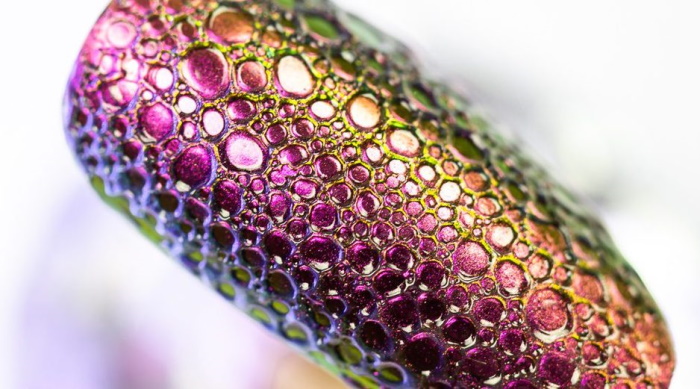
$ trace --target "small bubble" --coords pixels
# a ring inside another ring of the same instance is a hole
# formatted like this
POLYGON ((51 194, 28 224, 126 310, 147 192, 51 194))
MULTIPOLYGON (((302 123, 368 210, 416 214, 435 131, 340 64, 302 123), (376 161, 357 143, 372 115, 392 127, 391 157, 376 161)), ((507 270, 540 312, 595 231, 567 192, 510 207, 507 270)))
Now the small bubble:
POLYGON ((442 362, 442 351, 439 342, 428 333, 421 333, 411 338, 405 346, 403 351, 407 366, 411 369, 417 372, 430 371, 439 367, 442 362))
POLYGON ((468 318, 461 316, 453 316, 444 323, 442 331, 446 339, 450 342, 467 346, 475 342, 476 336, 476 328, 472 322, 468 318))
POLYGON ((353 98, 348 104, 348 116, 351 122, 356 126, 362 129, 371 129, 377 126, 381 119, 381 113, 379 107, 373 98, 364 95, 360 95, 353 98))
POLYGON ((247 42, 251 37, 254 30, 254 21, 252 16, 246 12, 225 7, 221 7, 214 11, 211 15, 208 26, 209 30, 214 35, 226 43, 240 43, 247 42))
POLYGON ((251 171, 256 171, 260 170, 266 165, 267 159, 267 153, 261 144, 255 139, 246 133, 242 132, 232 132, 220 146, 220 153, 226 166, 235 170, 251 171))
POLYGON ((312 114, 319 120, 328 120, 334 117, 336 112, 334 107, 327 101, 320 100, 322 101, 317 101, 312 104, 310 109, 312 114))
POLYGON ((184 79, 193 89, 201 94, 201 96, 207 99, 212 99, 217 97, 227 90, 230 82, 229 77, 228 64, 222 53, 215 49, 197 49, 192 51, 186 56, 181 65, 181 71, 184 79))
POLYGON ((415 157, 419 155, 421 151, 421 143, 413 132, 402 129, 392 129, 388 135, 388 145, 391 150, 400 155, 406 157, 415 157))
POLYGON ((550 288, 546 288, 535 291, 529 298, 526 305, 526 317, 528 322, 537 331, 536 336, 541 333, 540 338, 549 339, 548 335, 557 332, 566 327, 570 320, 568 306, 562 295, 558 292, 550 288))
POLYGON ((240 99, 235 99, 228 104, 227 111, 229 116, 235 121, 241 123, 246 122, 253 118, 257 113, 257 109, 255 103, 247 99, 242 98, 240 99))
POLYGON ((467 280, 483 275, 490 265, 491 257, 487 250, 480 243, 473 241, 465 241, 460 244, 452 255, 453 263, 453 268, 461 278, 465 278, 467 280))
POLYGON ((314 87, 314 79, 305 63, 299 58, 295 56, 284 56, 278 63, 276 72, 277 80, 282 91, 294 97, 304 98, 308 96, 312 91, 314 87))
POLYGON ((363 242, 356 242, 347 249, 346 254, 347 261, 356 272, 366 275, 374 272, 378 266, 380 257, 379 252, 374 248, 363 242))
POLYGON ((208 146, 198 145, 186 149, 174 162, 174 173, 178 180, 186 184, 190 188, 197 188, 203 186, 211 180, 214 169, 213 156, 208 146))
POLYGON ((222 114, 218 110, 210 109, 206 110, 202 116, 202 122, 204 131, 211 137, 215 137, 222 133, 225 126, 225 122, 222 114))
POLYGON ((465 360, 465 367, 468 372, 475 377, 483 381, 487 381, 498 375, 501 368, 501 365, 498 357, 494 351, 487 348, 480 347, 472 349, 467 352, 465 360))
POLYGON ((178 98, 178 107, 180 111, 184 114, 188 115, 194 113, 197 108, 197 103, 195 99, 190 95, 183 95, 178 98))
POLYGON ((237 77, 238 84, 241 89, 247 92, 258 92, 264 89, 268 84, 267 75, 264 66, 256 61, 252 60, 250 61, 245 61, 238 66, 237 77))
POLYGON ((300 245, 300 251, 304 259, 314 268, 321 271, 327 270, 335 264, 340 258, 342 249, 331 239, 323 236, 312 236, 300 245))
POLYGON ((313 136, 316 129, 314 124, 310 120, 302 118, 294 121, 292 125, 292 132, 297 138, 304 139, 309 139, 313 136))
POLYGON ((384 327, 380 322, 373 320, 368 320, 362 324, 359 330, 359 338, 367 347, 375 351, 384 353, 386 352, 390 352, 392 347, 391 338, 384 327))
POLYGON ((562 386, 570 384, 574 374, 575 369, 575 365, 571 362, 571 358, 559 353, 551 352, 546 354, 542 357, 538 366, 537 376, 551 383, 562 386))
POLYGON ((515 234, 512 227, 510 225, 502 223, 497 223, 488 228, 488 231, 486 235, 486 239, 491 246, 496 250, 502 252, 507 250, 515 239, 515 234))
POLYGON ((121 49, 128 48, 136 38, 137 32, 134 26, 130 23, 126 21, 118 21, 109 26, 107 33, 107 38, 108 42, 116 48, 121 49))
POLYGON ((495 274, 500 290, 506 295, 518 295, 526 290, 528 286, 528 282, 525 276, 524 270, 518 265, 511 261, 503 261, 498 263, 495 274))
POLYGON ((439 195, 442 201, 450 203, 454 202, 459 199, 461 193, 461 189, 457 183, 451 181, 447 181, 441 186, 439 195))
POLYGON ((159 142, 171 135, 175 127, 175 121, 174 114, 171 108, 160 102, 142 109, 140 116, 140 122, 147 138, 159 142))

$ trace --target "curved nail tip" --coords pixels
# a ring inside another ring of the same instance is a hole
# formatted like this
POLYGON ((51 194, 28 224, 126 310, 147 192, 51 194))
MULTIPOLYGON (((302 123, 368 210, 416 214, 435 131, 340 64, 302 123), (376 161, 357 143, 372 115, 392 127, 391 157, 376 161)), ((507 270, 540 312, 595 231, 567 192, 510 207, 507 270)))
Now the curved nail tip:
POLYGON ((237 306, 355 387, 501 387, 505 388, 566 387, 601 388, 611 385, 668 387, 674 365, 671 342, 659 310, 634 271, 623 260, 596 218, 510 143, 502 140, 467 102, 446 87, 424 80, 403 47, 368 25, 322 1, 125 0, 112 2, 93 28, 79 56, 66 93, 66 130, 73 149, 101 197, 134 221, 144 234, 237 306))

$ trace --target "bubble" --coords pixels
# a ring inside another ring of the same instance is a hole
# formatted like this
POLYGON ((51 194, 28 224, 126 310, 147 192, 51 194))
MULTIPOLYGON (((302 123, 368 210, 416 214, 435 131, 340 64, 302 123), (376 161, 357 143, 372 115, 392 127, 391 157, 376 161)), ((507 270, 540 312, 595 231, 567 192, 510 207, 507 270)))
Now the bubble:
POLYGON ((307 66, 299 57, 289 55, 282 58, 278 63, 276 69, 277 80, 282 92, 286 93, 293 97, 303 98, 308 96, 312 91, 314 87, 314 79, 307 66))
POLYGON ((171 108, 162 103, 157 103, 146 107, 140 112, 140 122, 145 136, 150 140, 158 142, 162 141, 173 133, 175 126, 175 121, 174 114, 171 108))
POLYGON ((465 241, 460 244, 452 255, 453 263, 453 269, 460 277, 469 279, 483 275, 489 267, 491 259, 491 257, 487 250, 480 243, 473 241, 465 241))
POLYGON ((405 157, 415 157, 419 155, 421 151, 421 144, 417 137, 410 131, 401 129, 394 129, 389 132, 387 141, 390 149, 394 152, 405 157))
POLYGON ((270 126, 267 130, 265 135, 267 140, 272 146, 276 146, 282 144, 286 139, 287 131, 283 124, 274 124, 270 126))
POLYGON ((567 304, 562 295, 558 292, 550 288, 545 288, 536 291, 530 296, 526 304, 526 317, 529 324, 536 330, 543 333, 540 337, 548 339, 545 335, 556 332, 566 327, 569 321, 569 313, 567 304))
POLYGON ((206 184, 211 180, 214 169, 214 165, 212 153, 208 146, 200 145, 186 148, 175 161, 174 166, 174 173, 178 180, 184 183, 190 188, 198 188, 206 184))
POLYGON ((379 252, 374 248, 363 242, 356 242, 347 249, 346 254, 347 261, 356 272, 367 275, 374 272, 379 264, 379 258, 380 260, 379 252))
POLYGON ((358 186, 364 186, 370 178, 371 174, 368 168, 361 164, 356 164, 349 169, 348 175, 351 181, 358 186))
POLYGON ((421 289, 428 290, 434 290, 440 288, 445 282, 445 269, 441 263, 434 261, 429 261, 420 264, 416 270, 417 280, 421 289))
POLYGON ((211 14, 208 26, 210 32, 215 36, 225 43, 241 43, 249 41, 254 30, 253 22, 253 18, 249 13, 239 10, 224 7, 220 7, 211 14))
POLYGON ((413 267, 413 264, 415 259, 414 255, 410 249, 403 245, 396 245, 387 250, 386 255, 385 254, 386 261, 389 265, 398 270, 407 270, 413 267))
POLYGON ((339 32, 335 25, 328 20, 324 17, 320 15, 311 15, 307 15, 302 18, 306 27, 315 37, 324 39, 331 40, 335 39, 339 37, 339 32))
POLYGON ((302 164, 307 160, 309 156, 307 150, 303 146, 294 144, 296 145, 290 145, 284 148, 279 152, 278 157, 280 162, 284 164, 288 164, 293 166, 297 166, 302 164))
POLYGON ((358 197, 356 204, 356 208, 359 214, 364 217, 373 217, 378 210, 380 206, 380 202, 379 198, 369 191, 366 191, 361 193, 358 197))
POLYGON ((197 102, 192 96, 188 95, 183 95, 178 98, 178 107, 180 111, 185 114, 192 114, 197 108, 197 102))
POLYGON ((516 355, 521 353, 525 351, 527 346, 524 336, 522 331, 518 329, 510 329, 504 331, 499 335, 498 344, 508 355, 516 355))
POLYGON ((212 99, 218 97, 228 89, 230 80, 229 77, 228 64, 222 53, 215 49, 196 49, 187 54, 181 63, 180 70, 186 83, 201 95, 204 99, 212 99))
MULTIPOLYGON (((342 164, 335 156, 331 155, 324 155, 317 158, 314 165, 316 171, 318 176, 323 180, 332 180, 338 177, 342 172, 342 164)), ((333 190, 331 189, 332 195, 333 197, 333 190)), ((338 185, 344 185, 343 183, 338 185)), ((337 185, 333 187, 339 187, 337 185)), ((335 201, 338 202, 343 202, 341 201, 335 201)))
POLYGON ((528 286, 528 282, 525 276, 523 269, 518 265, 511 261, 503 261, 498 263, 495 274, 499 287, 503 294, 508 295, 518 295, 526 290, 528 286))
POLYGON ((238 65, 237 72, 237 79, 239 87, 246 92, 258 92, 264 89, 267 85, 268 81, 266 72, 264 66, 258 61, 250 60, 252 61, 246 61, 238 65))
POLYGON ((350 100, 348 104, 348 118, 353 124, 361 129, 367 130, 376 127, 379 123, 381 119, 381 112, 379 107, 373 98, 363 95, 359 95, 350 100))
POLYGON ((328 101, 317 101, 312 104, 310 109, 312 114, 319 120, 328 120, 334 117, 336 112, 335 108, 328 101))
POLYGON ((474 316, 479 320, 482 325, 487 326, 495 326, 502 319, 504 312, 504 307, 502 302, 496 298, 484 298, 476 302, 473 309, 474 316))
POLYGON ((174 83, 174 76, 172 72, 169 68, 163 67, 153 67, 149 72, 149 80, 152 85, 161 91, 166 91, 171 89, 174 83))
MULTIPOLYGON (((304 199, 310 200, 315 198, 317 194, 319 189, 318 185, 314 182, 309 180, 304 179, 300 179, 293 184, 292 188, 294 193, 300 197, 304 199)), ((325 220, 327 221, 320 224, 329 224, 330 226, 334 225, 334 222, 330 224, 330 220, 325 220)), ((331 214, 319 214, 319 217, 324 217, 324 215, 329 215, 331 214)), ((335 216, 333 213, 333 221, 335 220, 335 216)), ((326 212, 325 208, 323 211, 326 212)), ((332 211, 335 213, 335 210, 332 211)))
POLYGON ((592 343, 586 343, 582 348, 581 354, 586 365, 596 367, 594 366, 599 366, 606 362, 607 356, 601 345, 596 344, 592 343))
POLYGON ((292 126, 292 132, 297 138, 304 139, 308 139, 313 136, 316 129, 314 124, 310 120, 306 119, 299 119, 295 120, 292 126))
POLYGON ((424 293, 419 296, 418 301, 418 306, 420 315, 423 320, 438 321, 445 313, 446 308, 444 302, 440 298, 428 293, 424 293))
POLYGON ((439 195, 442 201, 450 203, 458 200, 461 194, 461 189, 457 183, 451 181, 447 181, 441 186, 439 195))
POLYGON ((246 133, 242 132, 232 132, 220 146, 219 151, 225 165, 231 169, 247 171, 257 171, 263 169, 267 162, 267 154, 264 148, 257 140, 246 133))
POLYGON ((246 122, 253 118, 257 113, 257 109, 254 103, 250 100, 241 98, 242 99, 235 99, 229 103, 227 108, 228 114, 234 121, 241 123, 246 122))
POLYGON ((295 246, 286 236, 283 232, 275 230, 266 235, 264 239, 264 246, 269 255, 278 263, 282 263, 288 259, 295 251, 295 246))
POLYGON ((469 350, 466 354, 465 363, 465 367, 468 372, 475 377, 483 381, 486 381, 498 375, 501 368, 498 357, 494 351, 487 348, 479 347, 469 350))
POLYGON ((595 303, 599 303, 603 300, 604 292, 601 282, 597 277, 591 274, 579 273, 575 273, 573 277, 572 285, 576 294, 595 303))
POLYGON ((511 245, 515 238, 515 234, 512 227, 507 224, 502 223, 498 223, 491 226, 488 230, 486 237, 487 242, 496 250, 502 252, 506 251, 511 245))
POLYGON ((421 333, 411 338, 405 346, 403 351, 407 366, 411 369, 417 372, 428 371, 434 370, 440 366, 442 362, 442 351, 439 342, 428 333, 421 333))
POLYGON ((214 195, 214 204, 221 210, 226 212, 228 216, 237 214, 240 210, 242 205, 242 192, 239 186, 232 181, 224 180, 217 183, 214 187, 213 193, 214 195))
POLYGON ((227 223, 222 222, 212 224, 210 227, 211 234, 214 239, 220 246, 226 250, 231 250, 232 246, 235 242, 236 239, 231 229, 227 223))
POLYGON ((280 270, 274 270, 268 274, 267 279, 268 288, 274 293, 284 297, 291 298, 295 295, 296 291, 296 286, 290 278, 286 273, 280 270))
POLYGON ((502 208, 499 202, 496 198, 489 196, 483 196, 478 199, 476 203, 475 209, 481 214, 485 216, 493 216, 499 213, 502 209, 502 208))
POLYGON ((363 344, 374 351, 383 353, 390 352, 392 347, 390 335, 387 332, 385 328, 380 322, 373 320, 368 320, 362 324, 359 330, 359 337, 363 344))
POLYGON ((375 276, 373 284, 375 290, 381 294, 394 295, 401 292, 402 287, 406 279, 399 273, 392 270, 386 269, 381 271, 375 276))
POLYGON ((537 389, 537 387, 528 380, 526 379, 520 379, 518 380, 509 382, 509 383, 504 386, 504 389, 537 389))
POLYGON ((606 386, 606 380, 605 376, 600 373, 592 372, 584 374, 581 380, 581 389, 604 389, 606 386))
POLYGON ((215 137, 222 133, 225 126, 225 122, 222 114, 218 111, 214 109, 206 110, 202 116, 202 122, 204 131, 210 136, 215 137))
POLYGON ((322 203, 318 203, 312 207, 309 220, 310 220, 311 226, 317 230, 332 230, 336 226, 337 216, 336 208, 331 205, 322 203))
POLYGON ((571 358, 559 353, 553 352, 549 352, 542 357, 538 366, 537 376, 547 381, 560 386, 567 385, 571 383, 575 369, 575 365, 571 362, 571 358))
POLYGON ((117 21, 109 26, 107 30, 107 40, 112 46, 118 49, 123 49, 129 47, 133 43, 137 36, 137 32, 134 26, 130 23, 126 21, 117 21))
POLYGON ((476 333, 476 328, 472 322, 467 318, 463 316, 453 316, 444 323, 442 330, 443 334, 448 341, 456 344, 469 345, 475 341, 476 333))
POLYGON ((381 317, 384 323, 393 328, 407 330, 409 333, 413 328, 419 324, 419 319, 417 302, 411 297, 406 294, 394 297, 387 300, 381 312, 381 317))
POLYGON ((339 261, 342 249, 331 239, 323 236, 316 235, 309 238, 300 245, 300 252, 305 261, 311 266, 318 270, 327 270, 339 261))
POLYGON ((551 260, 544 256, 539 254, 534 254, 528 262, 528 270, 534 278, 539 280, 548 277, 551 270, 551 260))

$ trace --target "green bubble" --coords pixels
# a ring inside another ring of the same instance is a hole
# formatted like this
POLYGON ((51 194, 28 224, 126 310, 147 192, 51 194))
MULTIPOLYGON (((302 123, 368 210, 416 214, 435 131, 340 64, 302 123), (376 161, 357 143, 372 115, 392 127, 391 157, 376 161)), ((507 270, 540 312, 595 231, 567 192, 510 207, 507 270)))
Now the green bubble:
POLYGON ((217 289, 222 296, 228 299, 232 299, 234 298, 236 294, 236 290, 235 289, 232 285, 225 283, 220 283, 217 289))
POLYGON ((363 354, 357 347, 345 339, 344 341, 337 346, 336 350, 341 360, 348 364, 355 365, 359 364, 362 360, 363 354))
POLYGON ((263 324, 268 325, 272 323, 272 321, 269 315, 263 310, 259 308, 255 307, 251 309, 249 313, 251 317, 260 322, 263 324))
POLYGON ((484 153, 473 141, 469 135, 463 134, 465 135, 457 136, 453 137, 452 142, 453 146, 465 157, 472 160, 478 161, 482 161, 485 157, 484 153))
POLYGON ((335 39, 339 37, 339 32, 335 25, 326 19, 320 16, 316 15, 308 15, 303 18, 308 28, 313 32, 325 38, 330 39, 335 39))
POLYGON ((308 335, 306 331, 301 327, 295 324, 291 324, 285 328, 284 333, 287 338, 298 343, 304 343, 308 342, 308 335))
POLYGON ((285 303, 281 301, 276 300, 271 303, 271 306, 274 311, 281 315, 286 315, 290 310, 289 306, 285 303))
POLYGON ((293 10, 295 7, 296 0, 274 0, 279 6, 286 9, 293 10))

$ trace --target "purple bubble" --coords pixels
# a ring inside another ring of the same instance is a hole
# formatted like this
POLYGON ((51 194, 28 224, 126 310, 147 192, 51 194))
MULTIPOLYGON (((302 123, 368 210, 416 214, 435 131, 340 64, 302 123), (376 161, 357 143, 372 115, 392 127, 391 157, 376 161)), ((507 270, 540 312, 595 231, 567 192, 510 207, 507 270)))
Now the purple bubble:
POLYGON ((175 161, 174 166, 174 175, 178 180, 183 182, 193 189, 198 188, 206 184, 211 180, 214 169, 214 162, 212 154, 208 146, 200 145, 186 148, 175 161))

